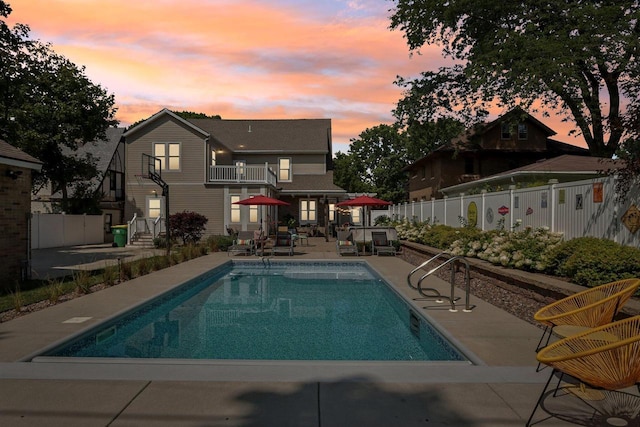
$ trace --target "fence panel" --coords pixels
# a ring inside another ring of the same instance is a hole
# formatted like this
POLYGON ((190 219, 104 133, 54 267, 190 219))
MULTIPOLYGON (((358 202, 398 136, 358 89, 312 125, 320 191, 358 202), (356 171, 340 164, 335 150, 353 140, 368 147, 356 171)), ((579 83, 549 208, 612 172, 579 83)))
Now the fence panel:
MULTIPOLYGON (((624 225, 623 216, 629 216, 636 209, 640 209, 640 188, 632 188, 627 195, 625 203, 620 203, 615 197, 615 180, 611 177, 600 178, 560 184, 556 184, 528 189, 513 190, 462 197, 454 197, 423 202, 392 206, 389 210, 397 219, 418 219, 422 221, 430 219, 432 223, 460 227, 459 216, 468 219, 470 204, 476 203, 478 219, 478 228, 485 230, 497 229, 502 224, 509 231, 518 219, 522 221, 518 229, 546 227, 553 231, 563 233, 566 240, 586 236, 609 239, 628 246, 640 247, 640 229, 633 232, 624 225)), ((636 216, 640 217, 640 210, 636 210, 636 216)))
POLYGON ((500 191, 502 192, 488 193, 484 194, 483 225, 483 229, 487 231, 499 228, 509 229, 511 222, 510 191, 500 191))
POLYGON ((38 249, 104 243, 104 220, 103 215, 74 215, 33 213, 31 221, 31 245, 32 249, 38 249))

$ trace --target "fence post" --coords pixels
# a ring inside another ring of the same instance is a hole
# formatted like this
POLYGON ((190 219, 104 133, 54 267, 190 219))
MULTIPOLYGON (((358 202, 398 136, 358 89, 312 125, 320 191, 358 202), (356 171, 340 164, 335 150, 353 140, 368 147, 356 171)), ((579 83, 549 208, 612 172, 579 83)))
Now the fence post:
POLYGON ((513 230, 514 224, 513 212, 514 206, 514 195, 515 185, 510 185, 509 188, 510 197, 509 206, 509 231, 513 230))
POLYGON ((550 231, 555 233, 556 201, 556 185, 560 182, 556 179, 549 179, 549 188, 550 198, 549 202, 550 208, 550 231))
POLYGON ((444 217, 443 221, 444 221, 443 225, 447 225, 447 206, 448 196, 446 195, 445 194, 443 198, 444 200, 444 204, 443 202, 444 208, 444 217))
POLYGON ((430 220, 431 224, 433 224, 435 220, 435 197, 432 197, 431 200, 431 215, 430 220))
POLYGON ((485 232, 485 198, 487 191, 488 190, 485 189, 481 190, 481 213, 480 217, 481 221, 481 230, 485 232))
POLYGON ((464 211, 464 199, 465 193, 461 193, 460 196, 460 205, 459 224, 461 227, 462 223, 460 223, 460 219, 464 219, 465 218, 464 211))

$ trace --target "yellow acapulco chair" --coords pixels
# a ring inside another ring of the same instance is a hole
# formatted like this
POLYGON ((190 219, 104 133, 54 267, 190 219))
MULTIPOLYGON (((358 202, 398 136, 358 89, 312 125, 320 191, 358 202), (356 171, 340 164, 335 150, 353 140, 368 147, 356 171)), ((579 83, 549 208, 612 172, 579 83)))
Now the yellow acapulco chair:
POLYGON ((588 401, 590 393, 584 390, 584 385, 597 389, 602 389, 611 391, 623 389, 635 385, 640 389, 640 316, 636 316, 591 329, 557 341, 540 350, 537 356, 538 361, 553 368, 551 375, 548 380, 526 425, 529 426, 537 409, 540 405, 555 373, 567 374, 584 384, 580 391, 575 392, 576 396, 582 393, 588 401))
POLYGON ((640 279, 634 278, 620 280, 597 286, 577 293, 557 301, 542 308, 534 316, 535 320, 545 325, 544 331, 536 348, 536 353, 548 344, 552 335, 563 338, 612 322, 619 311, 640 286, 640 279))

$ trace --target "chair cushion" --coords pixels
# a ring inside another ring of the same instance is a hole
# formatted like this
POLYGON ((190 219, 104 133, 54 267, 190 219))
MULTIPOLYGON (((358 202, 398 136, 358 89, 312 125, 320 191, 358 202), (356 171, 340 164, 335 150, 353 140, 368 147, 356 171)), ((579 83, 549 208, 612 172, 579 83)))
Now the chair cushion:
POLYGON ((251 239, 238 239, 237 242, 238 245, 251 245, 252 241, 251 239))
POLYGON ((279 246, 289 246, 290 244, 290 240, 288 239, 278 239, 276 244, 279 246))
POLYGON ((350 246, 354 244, 350 241, 346 240, 347 241, 338 241, 338 245, 341 246, 350 246))

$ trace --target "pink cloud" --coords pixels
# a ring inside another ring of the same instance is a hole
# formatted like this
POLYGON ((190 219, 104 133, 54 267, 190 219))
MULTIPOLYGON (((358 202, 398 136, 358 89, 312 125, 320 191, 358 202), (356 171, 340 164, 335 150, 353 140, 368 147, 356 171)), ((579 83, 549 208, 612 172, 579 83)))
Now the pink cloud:
MULTIPOLYGON (((112 0, 105 8, 105 2, 94 0, 27 0, 14 3, 10 21, 31 25, 33 36, 52 43, 55 51, 86 67, 88 77, 116 95, 119 119, 125 125, 147 117, 164 107, 218 114, 225 118, 333 118, 334 142, 345 145, 367 128, 383 123, 393 123, 391 112, 403 91, 392 83, 398 74, 410 78, 427 69, 434 69, 445 64, 437 47, 425 48, 421 55, 410 56, 401 32, 390 32, 386 10, 379 3, 365 0, 343 3, 343 10, 328 10, 329 3, 313 3, 310 9, 299 2, 282 1, 128 0, 112 0)), ((560 134, 560 128, 546 119, 542 120, 560 134)))

